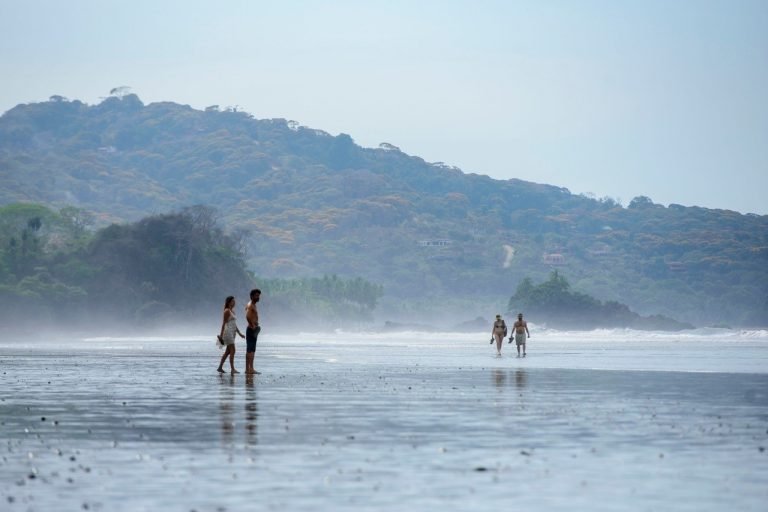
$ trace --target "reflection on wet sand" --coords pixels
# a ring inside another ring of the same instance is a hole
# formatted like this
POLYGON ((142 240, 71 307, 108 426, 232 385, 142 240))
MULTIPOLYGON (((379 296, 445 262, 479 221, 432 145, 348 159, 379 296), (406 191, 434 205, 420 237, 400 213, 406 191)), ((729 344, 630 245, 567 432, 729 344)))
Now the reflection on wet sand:
MULTIPOLYGON (((492 372, 492 380, 494 385, 498 388, 503 388, 507 382, 508 374, 513 372, 511 370, 494 369, 492 372)), ((527 386, 528 374, 526 370, 522 369, 518 369, 514 371, 514 380, 516 388, 524 388, 527 386)))
POLYGON ((258 444, 257 433, 257 426, 258 412, 256 392, 254 382, 254 375, 246 375, 245 380, 245 414, 246 444, 250 446, 258 444))
MULTIPOLYGON (((535 367, 543 358, 488 363, 488 355, 472 356, 473 345, 452 358, 429 345, 358 345, 356 341, 342 346, 329 343, 285 345, 270 361, 270 372, 255 377, 212 374, 208 351, 177 359, 180 365, 169 365, 169 355, 188 347, 180 342, 156 349, 99 349, 95 342, 68 352, 55 348, 0 349, 0 362, 13 361, 3 367, 0 403, 0 511, 97 510, 120 512, 161 508, 181 510, 324 510, 364 512, 383 510, 493 510, 513 502, 525 509, 669 510, 674 508, 763 510, 768 466, 767 373, 599 370, 535 367)), ((766 351, 737 346, 725 357, 733 367, 747 369, 766 351)), ((620 343, 600 364, 632 365, 625 343, 620 343)), ((690 345, 686 354, 667 364, 692 365, 699 345, 690 345)), ((678 350, 670 343, 653 349, 678 350)))
POLYGON ((498 388, 503 388, 506 381, 506 371, 501 369, 494 369, 492 373, 492 377, 494 385, 498 388))
POLYGON ((234 423, 233 410, 233 405, 235 393, 234 385, 235 379, 234 375, 220 374, 219 378, 220 382, 220 400, 219 407, 221 419, 220 420, 222 435, 222 442, 225 444, 231 444, 233 441, 234 423))
POLYGON ((519 369, 515 371, 515 381, 516 387, 520 388, 524 388, 527 386, 528 374, 526 370, 519 369))
POLYGON ((219 376, 220 384, 219 409, 220 417, 221 438, 224 445, 236 442, 236 432, 238 422, 244 420, 245 445, 253 446, 258 444, 257 433, 258 407, 254 375, 244 375, 244 394, 240 395, 236 383, 241 377, 223 374, 219 376), (240 398, 244 399, 244 409, 243 418, 239 417, 236 412, 237 407, 234 403, 240 398))

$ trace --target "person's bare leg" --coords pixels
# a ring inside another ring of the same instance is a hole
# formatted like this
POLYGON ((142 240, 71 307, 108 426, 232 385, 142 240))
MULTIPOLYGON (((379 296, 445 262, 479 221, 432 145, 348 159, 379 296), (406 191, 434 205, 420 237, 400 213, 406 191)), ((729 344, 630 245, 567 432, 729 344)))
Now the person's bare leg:
POLYGON ((254 353, 252 352, 247 352, 246 355, 246 368, 245 373, 251 375, 255 373, 253 366, 254 353))
POLYGON ((495 337, 496 339, 497 355, 501 355, 501 351, 502 339, 500 335, 496 334, 495 337))
POLYGON ((523 343, 523 357, 526 357, 526 345, 527 344, 523 343))
POLYGON ((220 373, 224 373, 223 366, 224 363, 229 354, 229 347, 228 345, 225 349, 224 353, 221 358, 220 363, 217 370, 220 373))
POLYGON ((234 358, 236 350, 235 349, 235 344, 231 345, 230 359, 231 373, 233 374, 240 373, 235 369, 234 364, 234 358))

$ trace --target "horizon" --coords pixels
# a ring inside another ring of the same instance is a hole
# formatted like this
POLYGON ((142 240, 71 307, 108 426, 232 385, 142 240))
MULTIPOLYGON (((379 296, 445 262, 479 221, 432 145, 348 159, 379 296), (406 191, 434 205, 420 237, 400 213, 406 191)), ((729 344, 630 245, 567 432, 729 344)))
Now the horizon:
POLYGON ((115 87, 128 86, 145 102, 171 101, 201 109, 211 105, 232 106, 261 118, 282 118, 335 135, 346 132, 362 147, 376 147, 385 141, 429 162, 441 162, 500 180, 513 178, 567 188, 571 193, 613 198, 626 206, 636 196, 647 196, 659 205, 678 204, 766 215, 768 207, 762 193, 768 186, 768 101, 763 91, 768 90, 768 4, 757 0, 624 4, 601 1, 537 3, 489 1, 478 5, 439 2, 366 4, 344 1, 328 5, 310 0, 277 4, 254 2, 134 2, 130 6, 81 0, 64 3, 39 0, 0 5, 0 68, 5 79, 0 86, 0 111, 59 95, 93 104, 115 87))

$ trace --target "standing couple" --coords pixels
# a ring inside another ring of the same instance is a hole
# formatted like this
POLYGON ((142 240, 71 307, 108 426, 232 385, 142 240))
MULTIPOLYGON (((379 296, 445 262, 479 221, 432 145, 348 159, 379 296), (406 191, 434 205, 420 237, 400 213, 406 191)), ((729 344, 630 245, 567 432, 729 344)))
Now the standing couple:
POLYGON ((217 372, 224 373, 223 366, 228 356, 232 374, 240 373, 234 368, 235 342, 235 335, 246 338, 246 365, 245 374, 261 374, 253 368, 257 339, 260 329, 258 314, 256 304, 260 299, 261 292, 258 288, 250 291, 250 299, 245 309, 245 314, 248 325, 245 336, 238 330, 234 309, 236 302, 234 296, 228 296, 225 301, 221 331, 217 338, 219 345, 225 348, 217 372))

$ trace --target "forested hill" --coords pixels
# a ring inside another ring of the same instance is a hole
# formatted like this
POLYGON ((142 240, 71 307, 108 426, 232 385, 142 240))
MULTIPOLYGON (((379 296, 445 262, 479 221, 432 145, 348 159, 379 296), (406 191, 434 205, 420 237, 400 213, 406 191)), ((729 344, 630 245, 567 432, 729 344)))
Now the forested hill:
POLYGON ((248 113, 213 106, 202 110, 167 102, 144 105, 136 95, 124 95, 92 105, 55 96, 48 102, 20 105, 0 116, 0 203, 41 202, 55 207, 74 206, 93 211, 99 224, 130 220, 198 204, 217 207, 229 229, 246 235, 249 267, 260 277, 311 277, 326 274, 363 278, 383 285, 391 309, 403 302, 403 311, 416 311, 416 303, 432 304, 435 310, 466 312, 466 317, 489 312, 472 310, 476 305, 505 304, 525 276, 541 281, 555 267, 578 290, 601 299, 622 302, 641 314, 663 314, 696 324, 768 325, 768 216, 743 215, 736 212, 675 205, 663 207, 642 196, 623 206, 610 199, 599 200, 572 194, 567 189, 517 180, 498 181, 413 157, 386 143, 377 148, 361 148, 346 134, 335 136, 281 119, 258 120, 248 113))

